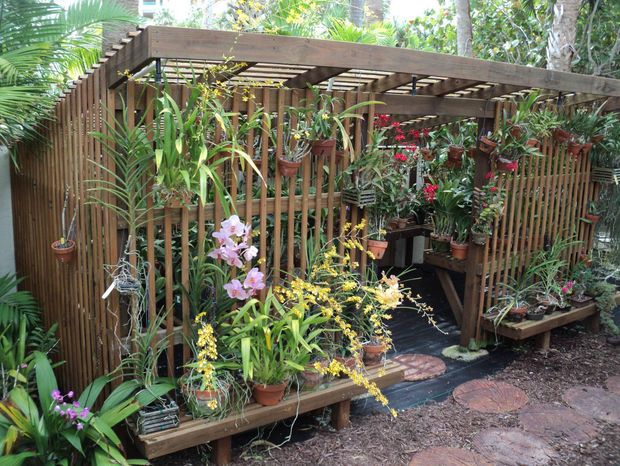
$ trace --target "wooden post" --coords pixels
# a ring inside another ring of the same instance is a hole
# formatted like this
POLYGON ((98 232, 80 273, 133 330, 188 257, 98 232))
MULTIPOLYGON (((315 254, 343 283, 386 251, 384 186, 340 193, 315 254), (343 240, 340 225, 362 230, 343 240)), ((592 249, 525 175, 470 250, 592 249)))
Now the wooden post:
POLYGON ((334 404, 331 406, 332 410, 332 418, 331 422, 334 429, 339 430, 349 425, 349 419, 351 402, 350 399, 347 399, 334 404))
POLYGON ((597 312, 590 317, 586 319, 584 323, 586 328, 589 333, 595 333, 593 334, 599 333, 600 329, 600 312, 597 312))
POLYGON ((215 464, 219 466, 229 464, 231 463, 231 435, 223 438, 216 440, 212 442, 213 452, 213 460, 215 464))
POLYGON ((539 334, 535 336, 535 346, 537 349, 545 351, 549 349, 550 345, 550 340, 551 332, 550 330, 539 334))
MULTIPOLYGON (((484 253, 484 246, 477 245, 470 241, 469 246, 469 251, 465 273, 465 286, 462 319, 460 341, 460 345, 464 347, 468 347, 471 339, 476 339, 478 321, 478 312, 479 294, 484 291, 480 287, 481 279, 477 274, 478 263, 481 263, 484 253)), ((490 169, 489 156, 480 151, 478 147, 474 158, 475 162, 475 170, 473 184, 475 189, 483 186, 486 182, 485 175, 490 169)), ((493 119, 478 119, 478 126, 479 129, 478 134, 485 134, 493 128, 493 119)))

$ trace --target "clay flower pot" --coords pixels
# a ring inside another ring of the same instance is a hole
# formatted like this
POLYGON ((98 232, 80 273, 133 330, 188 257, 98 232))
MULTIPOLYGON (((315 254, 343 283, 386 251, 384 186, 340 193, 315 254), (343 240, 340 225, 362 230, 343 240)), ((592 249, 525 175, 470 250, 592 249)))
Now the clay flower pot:
POLYGON ((462 161, 461 159, 457 160, 452 160, 448 159, 444 162, 444 166, 447 168, 454 169, 458 169, 462 168, 462 161))
POLYGON ((450 244, 451 238, 448 236, 438 235, 432 232, 430 236, 431 240, 432 249, 436 252, 443 253, 447 253, 450 249, 450 244))
POLYGON ((593 144, 597 144, 601 142, 605 138, 604 134, 597 134, 591 137, 591 141, 593 144))
POLYGON ((496 166, 498 171, 511 173, 516 171, 518 167, 518 161, 513 161, 501 158, 497 158, 496 166))
POLYGON ((376 260, 382 259, 385 253, 388 246, 388 242, 386 241, 375 240, 369 239, 368 241, 367 248, 374 256, 376 260))
POLYGON ((571 138, 572 134, 569 132, 558 127, 553 130, 553 137, 556 142, 560 143, 564 143, 568 142, 571 138))
POLYGON ((485 153, 490 155, 495 149, 497 147, 497 143, 491 140, 485 136, 481 136, 480 139, 480 150, 485 153))
POLYGON ((568 153, 574 156, 578 156, 581 151, 583 147, 583 145, 572 141, 568 143, 567 149, 568 153))
POLYGON ((522 306, 518 307, 512 307, 508 313, 508 318, 513 321, 516 322, 521 322, 524 318, 526 315, 528 308, 527 306, 522 306))
POLYGON ((296 175, 299 167, 300 167, 302 162, 300 161, 295 162, 279 158, 278 157, 277 163, 278 161, 278 166, 281 174, 286 177, 292 177, 296 175))
POLYGON ((600 219, 601 215, 589 214, 590 213, 586 214, 585 218, 591 222, 593 224, 597 224, 600 219))
POLYGON ((301 386, 302 390, 307 391, 311 391, 317 389, 323 383, 324 375, 314 369, 314 368, 310 367, 300 373, 301 382, 301 386))
POLYGON ((520 139, 522 137, 523 133, 523 127, 519 125, 514 125, 510 127, 509 132, 512 137, 516 139, 520 139))
POLYGON ((451 240, 450 244, 450 248, 452 257, 457 260, 464 260, 467 258, 469 245, 466 243, 459 243, 451 240))
POLYGON ((70 263, 74 259, 75 255, 75 249, 76 243, 72 240, 66 240, 66 246, 62 247, 60 240, 52 242, 51 247, 59 263, 70 263))
POLYGON ((462 156, 465 150, 463 146, 450 145, 448 149, 448 160, 449 160, 453 162, 458 162, 462 161, 462 156))
POLYGON ((486 235, 487 234, 474 232, 472 230, 471 234, 471 238, 473 243, 477 245, 484 246, 488 240, 488 236, 486 235))
MULTIPOLYGON (((358 365, 359 357, 358 355, 352 355, 348 356, 335 356, 334 359, 341 364, 346 368, 352 371, 356 370, 358 365)), ((341 373, 338 378, 346 378, 348 375, 341 373)))
POLYGON ((271 385, 254 383, 252 386, 252 393, 256 402, 264 406, 273 406, 278 404, 283 399, 288 383, 286 381, 279 384, 273 384, 271 385))
POLYGON ((530 147, 537 147, 540 145, 540 141, 537 139, 535 138, 531 138, 527 140, 526 145, 530 147))
POLYGON ((593 143, 591 142, 587 142, 582 145, 582 149, 581 149, 584 156, 588 156, 593 146, 593 143))
POLYGON ((434 155, 430 148, 422 147, 424 148, 420 148, 420 151, 425 161, 430 161, 434 160, 434 155))
MULTIPOLYGON (((204 410, 213 411, 213 408, 209 408, 209 403, 213 401, 217 401, 218 407, 222 405, 223 400, 225 400, 226 396, 226 392, 230 390, 230 386, 210 390, 193 390, 193 393, 196 399, 197 404, 204 410)), ((186 387, 185 390, 190 391, 186 387)))
POLYGON ((472 159, 474 158, 477 151, 477 149, 476 147, 472 147, 472 148, 467 149, 466 153, 467 157, 471 158, 472 159))
POLYGON ((332 154, 332 152, 336 145, 336 139, 323 139, 321 140, 317 140, 312 142, 311 149, 311 154, 315 156, 319 156, 323 155, 327 156, 332 154))
POLYGON ((386 351, 384 345, 380 344, 367 344, 363 346, 363 361, 366 366, 370 366, 380 364, 386 351))

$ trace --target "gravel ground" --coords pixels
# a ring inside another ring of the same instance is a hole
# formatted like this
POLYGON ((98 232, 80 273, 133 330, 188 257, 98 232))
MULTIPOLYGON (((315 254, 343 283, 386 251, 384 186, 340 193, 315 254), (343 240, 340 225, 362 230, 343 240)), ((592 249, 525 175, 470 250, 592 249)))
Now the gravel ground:
MULTIPOLYGON (((406 465, 415 453, 427 447, 440 446, 472 448, 472 440, 477 433, 490 427, 519 427, 516 413, 500 414, 482 414, 468 410, 455 403, 451 397, 442 402, 429 404, 401 412, 395 421, 386 415, 354 417, 349 428, 336 432, 321 422, 313 437, 305 441, 286 444, 279 448, 269 448, 269 444, 257 442, 250 448, 235 451, 235 465, 259 464, 300 465, 406 465)), ((551 345, 552 349, 544 354, 523 345, 523 353, 504 370, 492 377, 510 383, 525 391, 532 402, 560 402, 563 391, 575 385, 589 385, 603 387, 607 377, 620 374, 620 349, 607 344, 603 335, 595 336, 568 329, 553 332, 551 345)), ((553 465, 620 465, 620 426, 599 422, 599 436, 588 443, 577 445, 561 441, 552 445, 560 452, 553 465)), ((158 465, 202 465, 198 453, 189 451, 157 461, 158 465)))

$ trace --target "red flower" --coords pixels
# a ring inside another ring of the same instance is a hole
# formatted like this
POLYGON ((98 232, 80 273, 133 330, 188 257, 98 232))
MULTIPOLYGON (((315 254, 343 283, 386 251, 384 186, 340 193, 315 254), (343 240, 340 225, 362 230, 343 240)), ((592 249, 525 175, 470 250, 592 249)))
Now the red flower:
POLYGON ((420 137, 420 132, 417 130, 410 130, 408 133, 410 137, 416 140, 418 140, 420 137))
POLYGON ((436 196, 436 191, 438 190, 439 186, 435 184, 435 185, 431 184, 427 184, 423 189, 423 193, 426 201, 430 203, 434 201, 436 196))
POLYGON ((506 164, 506 169, 510 171, 516 171, 516 170, 518 167, 518 163, 517 161, 513 161, 511 162, 506 164))
POLYGON ((493 193, 498 191, 498 188, 496 186, 492 186, 490 189, 491 193, 492 191, 493 193))
POLYGON ((395 128, 400 128, 400 122, 396 121, 395 121, 391 123, 391 126, 395 128))
POLYGON ((400 142, 404 141, 406 138, 404 134, 397 134, 394 139, 396 140, 394 141, 400 142))
POLYGON ((391 119, 389 115, 385 114, 378 114, 376 118, 376 125, 379 127, 386 127, 390 125, 391 119))
POLYGON ((485 179, 490 179, 494 177, 494 173, 491 171, 490 171, 485 174, 485 179))
POLYGON ((394 155, 394 159, 397 161, 401 162, 405 162, 407 161, 407 157, 405 154, 401 153, 397 153, 394 155))
POLYGON ((430 133, 430 132, 429 128, 424 128, 422 131, 422 132, 424 136, 424 137, 428 137, 430 133))

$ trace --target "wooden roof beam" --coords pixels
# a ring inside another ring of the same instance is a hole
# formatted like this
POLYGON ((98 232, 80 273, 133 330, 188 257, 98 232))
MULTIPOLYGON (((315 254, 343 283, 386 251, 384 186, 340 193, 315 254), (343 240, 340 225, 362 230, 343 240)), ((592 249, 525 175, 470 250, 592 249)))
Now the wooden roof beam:
POLYGON ((393 73, 393 74, 377 79, 369 83, 360 86, 359 90, 362 92, 369 92, 380 93, 388 91, 408 84, 412 84, 414 77, 418 79, 422 79, 428 76, 416 76, 405 73, 393 73))
POLYGON ((467 80, 461 79, 450 78, 422 87, 417 90, 417 95, 424 95, 443 96, 449 94, 475 86, 482 82, 478 80, 467 80))
POLYGON ((303 89, 310 85, 315 85, 350 70, 348 68, 332 67, 328 67, 318 66, 289 79, 283 83, 283 87, 303 89))

